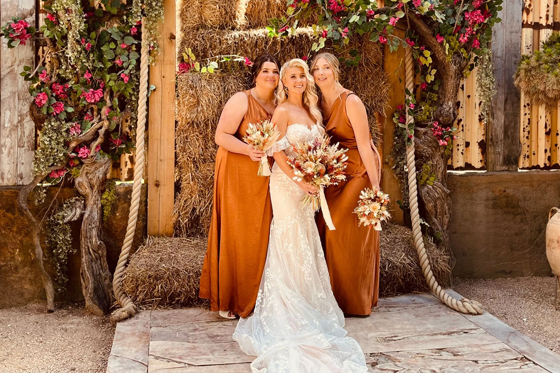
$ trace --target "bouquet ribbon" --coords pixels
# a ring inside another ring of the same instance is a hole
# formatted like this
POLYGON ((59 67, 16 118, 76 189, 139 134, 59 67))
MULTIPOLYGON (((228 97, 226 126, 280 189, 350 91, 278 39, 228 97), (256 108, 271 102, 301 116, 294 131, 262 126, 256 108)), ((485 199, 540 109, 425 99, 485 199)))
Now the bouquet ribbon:
POLYGON ((260 162, 258 175, 261 176, 271 176, 271 172, 270 167, 268 160, 268 158, 266 155, 261 158, 260 162))
POLYGON ((330 230, 335 230, 335 227, 333 223, 325 196, 324 192, 324 188, 322 185, 319 192, 320 198, 320 204, 323 216, 325 221, 327 225, 330 230))

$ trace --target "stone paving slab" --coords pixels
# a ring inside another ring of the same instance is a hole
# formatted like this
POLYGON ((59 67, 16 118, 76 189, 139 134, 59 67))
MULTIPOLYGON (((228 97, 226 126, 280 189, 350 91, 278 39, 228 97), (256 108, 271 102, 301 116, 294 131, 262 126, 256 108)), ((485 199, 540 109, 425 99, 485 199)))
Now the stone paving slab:
MULTIPOLYGON (((455 372, 459 373, 482 372, 508 372, 520 370, 527 373, 560 372, 560 357, 487 313, 480 316, 463 315, 448 308, 430 294, 417 294, 380 299, 379 306, 369 318, 346 318, 346 331, 361 344, 370 372, 455 372)), ((200 308, 174 310, 145 311, 117 326, 113 347, 109 358, 107 373, 251 373, 250 363, 254 358, 243 353, 231 337, 238 321, 221 319, 216 313, 200 308)))

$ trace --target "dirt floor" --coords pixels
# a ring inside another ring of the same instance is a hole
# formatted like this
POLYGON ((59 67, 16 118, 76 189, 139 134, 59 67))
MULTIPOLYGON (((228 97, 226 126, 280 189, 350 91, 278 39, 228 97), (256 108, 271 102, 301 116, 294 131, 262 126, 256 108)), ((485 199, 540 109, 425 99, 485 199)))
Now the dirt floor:
POLYGON ((114 329, 110 324, 108 317, 101 318, 87 314, 83 308, 83 304, 59 304, 56 312, 49 314, 45 313, 45 304, 34 304, 23 307, 0 309, 0 373, 65 373, 70 372, 83 373, 98 373, 105 372, 108 358, 112 344, 114 329))
POLYGON ((527 336, 554 351, 560 354, 560 310, 556 311, 553 304, 554 300, 555 279, 551 277, 528 277, 524 278, 481 280, 456 280, 453 289, 465 297, 478 301, 483 304, 484 308, 495 316, 527 336))
MULTIPOLYGON (((104 373, 114 334, 114 330, 107 317, 103 318, 88 315, 83 309, 83 304, 70 304, 58 305, 59 309, 54 313, 46 315, 44 304, 34 304, 23 307, 0 309, 0 373, 64 373, 68 372, 87 373, 91 372, 104 373)), ((554 292, 554 278, 530 278, 479 280, 456 280, 454 290, 466 297, 474 299, 482 303, 488 311, 516 329, 556 352, 560 354, 560 311, 556 311, 553 306, 554 292)))

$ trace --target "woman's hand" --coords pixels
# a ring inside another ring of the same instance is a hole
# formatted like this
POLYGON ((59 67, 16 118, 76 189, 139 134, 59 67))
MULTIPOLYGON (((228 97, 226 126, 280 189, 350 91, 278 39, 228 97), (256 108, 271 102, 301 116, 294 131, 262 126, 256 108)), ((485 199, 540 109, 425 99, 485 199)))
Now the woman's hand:
POLYGON ((316 186, 306 183, 302 181, 296 181, 297 185, 307 194, 311 195, 315 195, 317 194, 319 190, 316 186))
POLYGON ((260 161, 262 157, 266 156, 265 155, 265 152, 261 150, 258 150, 249 145, 248 146, 248 156, 254 161, 260 161))

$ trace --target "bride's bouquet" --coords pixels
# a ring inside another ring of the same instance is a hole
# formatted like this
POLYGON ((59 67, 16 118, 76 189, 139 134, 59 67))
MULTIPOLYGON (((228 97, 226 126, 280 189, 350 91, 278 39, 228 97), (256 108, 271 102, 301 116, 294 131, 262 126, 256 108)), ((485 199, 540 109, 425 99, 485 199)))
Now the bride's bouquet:
MULTIPOLYGON (((246 134, 243 139, 247 144, 251 145, 254 149, 265 151, 271 148, 276 141, 277 141, 281 134, 276 125, 268 120, 262 122, 257 124, 249 124, 246 134)), ((258 171, 258 176, 270 176, 271 172, 268 161, 268 157, 265 156, 261 158, 258 171)))
POLYGON ((348 158, 345 154, 348 149, 340 149, 338 144, 330 145, 329 137, 325 136, 312 141, 293 145, 295 157, 288 157, 288 163, 293 169, 295 175, 294 179, 298 181, 303 181, 316 187, 319 189, 319 195, 313 195, 305 194, 301 201, 303 205, 311 204, 316 211, 321 206, 325 220, 330 229, 334 230, 335 228, 332 222, 324 194, 324 188, 331 185, 336 185, 340 182, 346 180, 345 172, 348 158))
POLYGON ((357 214, 359 219, 359 226, 363 225, 366 226, 373 225, 375 230, 380 231, 382 230, 381 226, 381 222, 390 219, 390 214, 387 209, 390 201, 388 194, 383 193, 382 191, 376 188, 372 189, 366 188, 361 191, 360 198, 358 202, 358 206, 352 211, 357 214))

